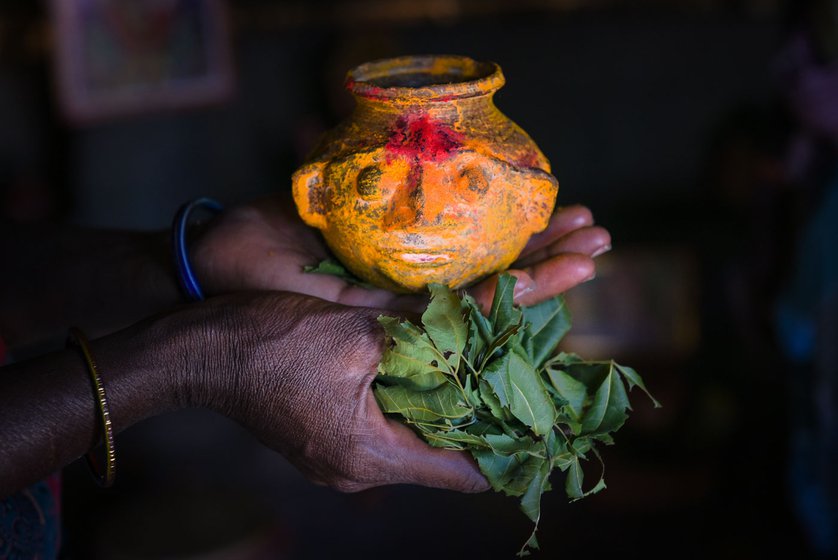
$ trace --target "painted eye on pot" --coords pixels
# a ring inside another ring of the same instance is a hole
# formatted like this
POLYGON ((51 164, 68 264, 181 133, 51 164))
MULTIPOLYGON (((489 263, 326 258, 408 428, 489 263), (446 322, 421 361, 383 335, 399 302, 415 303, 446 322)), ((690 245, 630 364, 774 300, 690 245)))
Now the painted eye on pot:
POLYGON ((469 191, 473 195, 480 196, 486 193, 489 187, 489 182, 482 168, 476 167, 470 167, 463 170, 460 174, 460 182, 461 186, 469 191))
POLYGON ((362 169, 359 173, 356 180, 356 187, 359 195, 366 200, 374 200, 380 198, 381 194, 380 186, 380 182, 382 175, 381 169, 376 166, 369 166, 362 169))

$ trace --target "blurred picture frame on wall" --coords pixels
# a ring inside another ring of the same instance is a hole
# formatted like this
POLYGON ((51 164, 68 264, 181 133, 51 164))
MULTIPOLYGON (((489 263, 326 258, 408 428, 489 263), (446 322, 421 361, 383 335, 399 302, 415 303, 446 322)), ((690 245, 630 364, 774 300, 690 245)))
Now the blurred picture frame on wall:
POLYGON ((50 0, 54 37, 54 74, 57 100, 64 117, 77 124, 90 124, 110 119, 170 110, 190 109, 224 102, 232 96, 235 83, 227 13, 222 0, 50 0))
POLYGON ((649 361, 653 363, 685 361, 697 351, 701 328, 700 311, 697 302, 700 295, 698 258, 689 247, 675 244, 669 246, 636 245, 623 247, 598 259, 597 279, 568 291, 565 298, 574 318, 573 328, 563 341, 563 349, 591 357, 614 356, 618 359, 649 361))

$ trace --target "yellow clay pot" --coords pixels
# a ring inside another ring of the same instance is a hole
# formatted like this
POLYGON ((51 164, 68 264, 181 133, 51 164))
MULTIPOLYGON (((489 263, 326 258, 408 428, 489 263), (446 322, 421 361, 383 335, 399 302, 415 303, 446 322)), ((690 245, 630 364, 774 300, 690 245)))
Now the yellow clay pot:
POLYGON ((329 247, 351 272, 372 284, 397 292, 422 291, 430 283, 440 283, 456 289, 511 266, 532 234, 544 230, 552 213, 559 182, 551 175, 549 162, 525 132, 495 108, 492 95, 505 83, 499 66, 458 56, 419 56, 389 59, 361 65, 347 73, 346 88, 356 97, 356 108, 349 118, 325 135, 307 162, 293 174, 293 193, 299 213, 306 223, 321 230, 329 247))

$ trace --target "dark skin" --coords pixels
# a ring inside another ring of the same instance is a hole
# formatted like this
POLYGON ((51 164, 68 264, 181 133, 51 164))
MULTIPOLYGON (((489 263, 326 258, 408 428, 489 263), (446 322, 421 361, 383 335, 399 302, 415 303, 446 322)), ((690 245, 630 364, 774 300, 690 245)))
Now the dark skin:
MULTIPOLYGON (((302 224, 291 209, 275 199, 229 211, 212 223, 192 247, 196 270, 208 295, 221 294, 202 303, 182 305, 168 261, 166 234, 61 231, 37 235, 7 228, 0 249, 18 273, 1 275, 0 330, 13 352, 62 339, 69 324, 78 324, 91 334, 112 332, 90 343, 107 391, 115 433, 151 416, 185 407, 207 407, 234 419, 288 459, 312 481, 348 492, 385 484, 410 483, 469 492, 486 490, 487 484, 468 455, 430 448, 406 427, 381 415, 370 388, 382 350, 383 335, 376 321, 377 315, 419 310, 426 304, 424 298, 353 287, 334 277, 303 274, 302 265, 315 263, 326 254, 317 234, 302 224), (151 316, 113 333, 114 329, 151 316)), ((72 462, 96 444, 99 427, 88 371, 78 351, 70 348, 0 368, 0 498, 72 462)), ((610 248, 607 231, 593 226, 590 212, 580 206, 558 211, 547 231, 533 238, 514 272, 528 288, 518 293, 519 303, 533 304, 588 279, 594 272, 592 256, 610 248)), ((485 308, 490 304, 496 279, 490 278, 470 290, 485 308)))
MULTIPOLYGON (((227 212, 203 238, 196 243, 194 250, 196 272, 210 293, 222 293, 243 289, 281 289, 309 295, 347 305, 415 311, 423 309, 426 302, 424 296, 407 297, 382 290, 372 290, 351 285, 336 277, 302 273, 303 266, 315 264, 329 255, 319 233, 303 224, 297 216, 292 203, 275 197, 227 212)), ((509 272, 518 277, 519 303, 529 305, 545 300, 591 278, 595 272, 594 257, 610 249, 610 236, 606 229, 594 225, 590 211, 581 205, 557 209, 545 231, 533 236, 509 272)), ((490 278, 470 288, 469 292, 481 302, 490 305, 496 279, 490 278)))

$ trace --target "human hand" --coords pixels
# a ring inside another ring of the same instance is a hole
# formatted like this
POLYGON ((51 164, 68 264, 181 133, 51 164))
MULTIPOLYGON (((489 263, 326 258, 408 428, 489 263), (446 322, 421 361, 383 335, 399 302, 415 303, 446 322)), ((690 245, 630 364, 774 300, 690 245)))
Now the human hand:
POLYGON ((310 480, 344 491, 356 491, 384 484, 407 483, 470 492, 488 490, 488 484, 466 453, 430 448, 403 424, 385 418, 374 399, 371 386, 383 348, 384 337, 376 320, 381 311, 365 308, 343 306, 296 294, 247 292, 213 298, 201 304, 179 310, 188 324, 200 325, 200 339, 193 346, 200 349, 200 356, 191 361, 198 367, 185 368, 177 379, 174 391, 182 406, 206 406, 238 421, 267 445, 280 452, 310 480))
MULTIPOLYGON (((291 200, 278 197, 270 197, 226 212, 216 219, 196 243, 192 252, 195 269, 206 293, 214 294, 251 289, 281 290, 310 295, 330 301, 353 306, 380 307, 397 310, 422 310, 427 297, 397 295, 385 290, 357 287, 335 276, 305 273, 302 267, 316 264, 329 255, 318 231, 305 225, 299 217, 291 200)), ((516 302, 526 305, 532 305, 561 293, 591 278, 595 273, 594 257, 610 249, 610 234, 603 228, 594 226, 591 211, 581 206, 569 206, 558 210, 552 217, 546 230, 531 239, 509 272, 518 278, 516 289, 516 302)), ((486 310, 490 306, 496 280, 494 275, 468 289, 486 310)))

